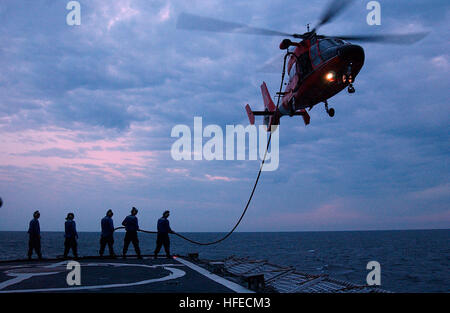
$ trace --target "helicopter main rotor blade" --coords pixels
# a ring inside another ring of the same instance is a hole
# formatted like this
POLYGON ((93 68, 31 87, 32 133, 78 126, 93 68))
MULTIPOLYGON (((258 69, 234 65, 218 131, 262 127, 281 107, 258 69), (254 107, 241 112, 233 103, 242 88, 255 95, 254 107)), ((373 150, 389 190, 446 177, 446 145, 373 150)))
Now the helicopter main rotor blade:
POLYGON ((351 41, 368 42, 374 42, 396 44, 405 45, 412 44, 422 39, 428 35, 428 32, 419 32, 421 33, 399 34, 373 35, 360 35, 338 36, 332 36, 340 39, 351 41))
POLYGON ((261 73, 274 73, 279 74, 281 70, 282 72, 284 61, 284 54, 280 54, 282 55, 276 55, 269 59, 256 69, 256 72, 261 73))
POLYGON ((300 38, 298 34, 292 34, 260 28, 252 27, 243 24, 224 21, 212 18, 204 17, 186 13, 181 13, 179 17, 176 25, 177 29, 191 30, 204 31, 214 32, 231 33, 238 33, 258 35, 273 36, 280 36, 300 38))
POLYGON ((319 27, 330 22, 340 14, 353 0, 332 0, 328 5, 324 12, 323 13, 318 24, 313 28, 312 33, 315 33, 319 27))

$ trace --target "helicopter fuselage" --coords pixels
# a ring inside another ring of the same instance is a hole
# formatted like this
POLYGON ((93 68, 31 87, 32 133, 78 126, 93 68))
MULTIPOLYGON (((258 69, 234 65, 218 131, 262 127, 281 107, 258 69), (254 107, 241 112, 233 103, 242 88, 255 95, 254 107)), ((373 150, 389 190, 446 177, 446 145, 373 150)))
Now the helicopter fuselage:
POLYGON ((351 85, 363 66, 365 57, 363 48, 359 46, 333 38, 324 38, 320 39, 314 38, 297 43, 293 43, 295 50, 289 53, 288 67, 289 81, 282 95, 282 102, 279 108, 280 115, 292 115, 295 111, 310 108, 319 103, 324 102, 338 93, 348 86, 351 85))

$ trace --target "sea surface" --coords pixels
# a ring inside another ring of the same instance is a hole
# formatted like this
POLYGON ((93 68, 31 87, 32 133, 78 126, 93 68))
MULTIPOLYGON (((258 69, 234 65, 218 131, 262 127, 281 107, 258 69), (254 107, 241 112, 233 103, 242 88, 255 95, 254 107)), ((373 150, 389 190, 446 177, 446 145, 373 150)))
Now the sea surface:
MULTIPOLYGON (((333 278, 345 280, 359 284, 365 284, 369 272, 366 268, 367 262, 376 261, 381 264, 381 287, 394 292, 450 292, 450 229, 440 230, 365 231, 313 232, 237 232, 223 242, 213 246, 197 246, 171 235, 172 253, 183 255, 197 251, 203 259, 222 259, 232 255, 266 260, 279 265, 293 266, 299 271, 314 274, 328 274, 333 278)), ((27 232, 0 232, 0 260, 26 258, 28 241, 27 232)), ((63 232, 42 232, 42 248, 44 257, 56 257, 63 253, 63 232)), ((99 246, 99 233, 89 232, 79 232, 79 256, 97 255, 99 246)), ((155 246, 156 235, 140 233, 139 237, 142 254, 152 254, 155 246)), ((224 235, 223 233, 182 233, 187 237, 204 242, 215 240, 224 235)), ((115 235, 115 248, 117 254, 122 252, 124 233, 118 231, 115 235)), ((135 254, 131 244, 128 254, 135 254)))

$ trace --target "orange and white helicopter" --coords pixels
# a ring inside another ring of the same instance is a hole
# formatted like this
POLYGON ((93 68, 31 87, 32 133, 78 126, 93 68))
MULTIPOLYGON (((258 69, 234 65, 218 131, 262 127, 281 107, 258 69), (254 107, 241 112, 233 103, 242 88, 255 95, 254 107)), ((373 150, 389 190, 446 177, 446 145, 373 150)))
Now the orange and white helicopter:
POLYGON ((177 25, 179 29, 275 36, 291 37, 302 41, 295 42, 285 38, 280 44, 280 49, 285 50, 283 72, 281 86, 283 86, 284 76, 287 67, 289 80, 284 90, 277 93, 282 101, 276 107, 269 93, 265 81, 261 86, 265 111, 252 111, 247 103, 246 108, 250 123, 254 124, 256 115, 264 116, 264 122, 269 132, 272 125, 278 125, 282 116, 287 115, 291 116, 299 115, 303 117, 305 125, 309 125, 310 117, 306 110, 311 110, 317 103, 324 103, 326 111, 330 117, 334 116, 336 110, 328 107, 328 99, 346 88, 350 94, 356 92, 353 84, 364 63, 365 56, 363 48, 358 45, 350 43, 350 41, 363 42, 374 42, 400 44, 411 44, 425 37, 427 33, 394 34, 376 35, 327 36, 317 34, 318 28, 330 22, 347 7, 351 0, 332 0, 325 10, 316 26, 312 29, 302 34, 291 34, 229 22, 183 13, 179 17, 177 25))

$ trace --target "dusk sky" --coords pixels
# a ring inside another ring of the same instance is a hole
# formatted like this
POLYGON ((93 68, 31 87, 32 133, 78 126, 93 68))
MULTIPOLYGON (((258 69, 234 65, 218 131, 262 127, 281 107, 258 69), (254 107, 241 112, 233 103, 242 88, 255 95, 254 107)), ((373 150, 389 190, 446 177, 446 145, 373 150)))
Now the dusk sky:
MULTIPOLYGON (((209 0, 89 0, 81 0, 81 26, 66 25, 66 0, 29 1, 1 0, 0 7, 0 195, 5 204, 0 209, 0 230, 26 230, 34 210, 41 210, 41 231, 61 231, 68 212, 74 212, 79 231, 98 231, 100 220, 110 207, 117 227, 133 206, 139 208, 140 228, 153 230, 163 210, 171 209, 171 226, 176 232, 229 231, 239 217, 247 201, 261 161, 174 161, 169 151, 176 138, 171 138, 171 130, 177 123, 193 127, 194 116, 203 117, 203 125, 249 124, 244 107, 248 102, 254 110, 264 108, 259 85, 265 80, 273 97, 280 85, 282 51, 277 47, 283 38, 176 30, 177 17, 184 12, 293 33, 305 33, 307 23, 315 24, 328 1, 247 0, 243 1, 209 0), (261 72, 262 64, 278 57, 280 66, 274 73, 261 72)), ((238 231, 307 231, 440 228, 450 228, 450 181, 449 177, 450 133, 450 31, 450 3, 446 0, 381 0, 381 26, 369 26, 366 22, 368 1, 358 0, 332 23, 321 28, 319 34, 374 34, 431 31, 427 37, 411 46, 364 43, 365 64, 354 85, 357 93, 350 95, 344 90, 328 102, 337 111, 334 118, 329 117, 321 104, 310 110, 311 124, 305 127, 301 117, 283 117, 280 128, 280 164, 277 171, 263 172, 252 203, 238 231)))

